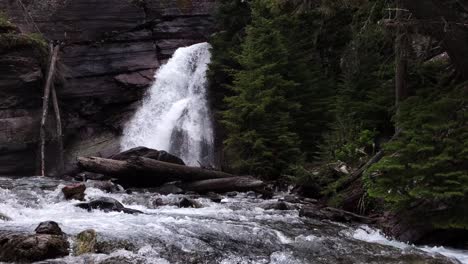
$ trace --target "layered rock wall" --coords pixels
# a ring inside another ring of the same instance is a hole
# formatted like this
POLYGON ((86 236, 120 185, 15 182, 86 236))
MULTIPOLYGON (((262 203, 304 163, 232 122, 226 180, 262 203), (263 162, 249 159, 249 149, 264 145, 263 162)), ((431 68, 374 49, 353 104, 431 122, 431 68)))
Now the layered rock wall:
MULTIPOLYGON (((99 155, 106 156, 118 152, 118 143, 123 124, 132 115, 148 86, 152 83, 155 70, 170 57, 178 47, 189 45, 207 40, 213 29, 212 17, 215 7, 214 0, 46 0, 0 0, 0 7, 23 33, 37 31, 29 16, 32 17, 44 37, 62 45, 60 54, 61 70, 66 82, 57 86, 65 133, 66 162, 71 165, 77 155, 99 155), (29 15, 24 12, 25 7, 29 15)), ((0 136, 0 175, 28 175, 34 172, 43 79, 43 70, 35 58, 22 49, 13 54, 3 54, 0 58, 0 136)), ((53 144, 49 148, 49 164, 53 164, 54 159, 53 144)))

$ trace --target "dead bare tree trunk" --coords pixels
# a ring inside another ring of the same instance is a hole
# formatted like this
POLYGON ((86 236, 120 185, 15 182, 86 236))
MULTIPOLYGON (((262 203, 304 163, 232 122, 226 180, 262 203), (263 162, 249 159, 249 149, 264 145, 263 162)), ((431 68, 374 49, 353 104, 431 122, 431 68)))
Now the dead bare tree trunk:
MULTIPOLYGON (((433 36, 436 39, 440 41, 442 46, 447 52, 451 60, 462 80, 468 80, 468 30, 463 19, 463 15, 458 13, 450 4, 450 1, 422 0, 400 0, 403 6, 408 9, 419 22, 419 28, 422 33, 433 36)), ((467 1, 459 1, 465 3, 467 1)))
POLYGON ((41 120, 40 127, 40 145, 39 149, 40 153, 39 157, 40 159, 40 174, 45 177, 45 152, 46 134, 46 130, 45 126, 47 118, 49 105, 49 99, 51 87, 52 83, 53 85, 55 71, 55 67, 58 55, 59 45, 54 47, 51 43, 51 49, 52 53, 49 65, 49 68, 46 81, 44 88, 43 104, 41 120))
POLYGON ((406 31, 402 23, 404 12, 401 8, 401 2, 397 0, 397 6, 396 15, 395 19, 397 23, 397 28, 395 42, 395 97, 396 101, 395 103, 398 113, 398 106, 408 95, 406 80, 408 57, 408 41, 406 31))
POLYGON ((58 150, 58 163, 57 167, 58 173, 59 173, 63 172, 64 168, 63 137, 62 125, 61 120, 60 110, 58 102, 58 100, 56 92, 55 85, 52 84, 51 91, 53 105, 56 119, 56 127, 58 150))

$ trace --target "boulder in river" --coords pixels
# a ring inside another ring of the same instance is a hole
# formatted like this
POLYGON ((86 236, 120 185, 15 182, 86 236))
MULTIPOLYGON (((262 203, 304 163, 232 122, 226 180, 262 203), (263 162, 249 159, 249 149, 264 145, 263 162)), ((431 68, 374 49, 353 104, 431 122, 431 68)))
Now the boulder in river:
POLYGON ((80 255, 88 253, 94 253, 96 252, 96 248, 97 236, 96 231, 92 229, 88 229, 81 232, 77 235, 73 250, 75 255, 80 255))
POLYGON ((176 185, 171 183, 168 183, 156 188, 155 191, 160 194, 164 195, 171 194, 180 194, 184 192, 184 190, 180 188, 176 185))
MULTIPOLYGON (((30 234, 11 231, 0 231, 0 261, 17 263, 41 261, 44 260, 67 256, 69 254, 68 250, 69 244, 65 236, 53 234, 43 233, 30 234)), ((45 227, 50 225, 41 223, 36 229, 42 230, 45 227)), ((56 233, 57 229, 54 228, 49 232, 56 233)), ((61 231, 57 224, 58 230, 61 231)))
POLYGON ((184 197, 185 198, 181 198, 178 203, 178 207, 183 208, 201 208, 203 207, 199 202, 192 199, 191 199, 184 197))
POLYGON ((165 151, 161 151, 144 147, 136 147, 112 156, 109 158, 116 160, 126 160, 132 157, 133 156, 138 156, 165 162, 181 165, 185 165, 185 163, 182 159, 165 151))
POLYGON ((64 235, 63 231, 62 231, 57 222, 52 221, 44 221, 46 222, 41 222, 36 228, 35 230, 36 234, 40 234, 59 235, 64 235))
POLYGON ((11 221, 12 219, 8 216, 4 214, 0 213, 0 220, 7 221, 11 221))
POLYGON ((84 200, 86 187, 83 183, 80 183, 76 184, 68 185, 62 188, 62 191, 66 199, 69 200, 73 199, 78 200, 84 200))
POLYGON ((94 209, 102 210, 106 212, 114 211, 127 213, 130 214, 136 214, 143 213, 141 211, 129 208, 124 207, 120 202, 112 198, 106 197, 101 197, 96 199, 89 202, 76 204, 75 206, 90 211, 94 209))
POLYGON ((87 180, 85 184, 86 187, 89 188, 94 188, 99 189, 105 192, 112 193, 113 193, 125 190, 121 186, 110 181, 91 180, 87 180))

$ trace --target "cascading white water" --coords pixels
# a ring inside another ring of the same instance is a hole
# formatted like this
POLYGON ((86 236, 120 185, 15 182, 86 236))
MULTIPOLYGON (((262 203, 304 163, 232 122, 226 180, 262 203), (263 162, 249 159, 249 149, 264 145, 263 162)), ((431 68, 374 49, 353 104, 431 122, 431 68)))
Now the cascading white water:
POLYGON ((205 165, 213 165, 214 156, 213 137, 213 127, 207 99, 207 84, 206 73, 211 56, 209 50, 211 46, 207 43, 201 43, 178 49, 170 60, 155 73, 155 81, 145 97, 143 103, 125 128, 121 144, 121 149, 126 150, 134 147, 141 146, 167 151, 182 158, 189 165, 197 165, 201 163, 205 165))

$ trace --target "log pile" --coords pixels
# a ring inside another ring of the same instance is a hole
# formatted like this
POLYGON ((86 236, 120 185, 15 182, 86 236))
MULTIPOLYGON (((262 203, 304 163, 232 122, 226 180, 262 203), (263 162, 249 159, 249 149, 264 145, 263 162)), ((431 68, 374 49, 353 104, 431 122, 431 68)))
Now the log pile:
MULTIPOLYGON (((197 167, 188 166, 159 160, 153 157, 134 155, 128 155, 123 160, 120 154, 117 158, 83 157, 78 157, 78 166, 83 170, 89 172, 99 173, 116 179, 117 183, 125 187, 157 187, 169 182, 177 182, 177 186, 185 191, 191 191, 199 193, 216 192, 244 191, 255 190, 265 186, 262 181, 249 176, 238 176, 223 172, 214 170, 209 170, 197 167)), ((134 152, 140 154, 142 151, 134 152)))

